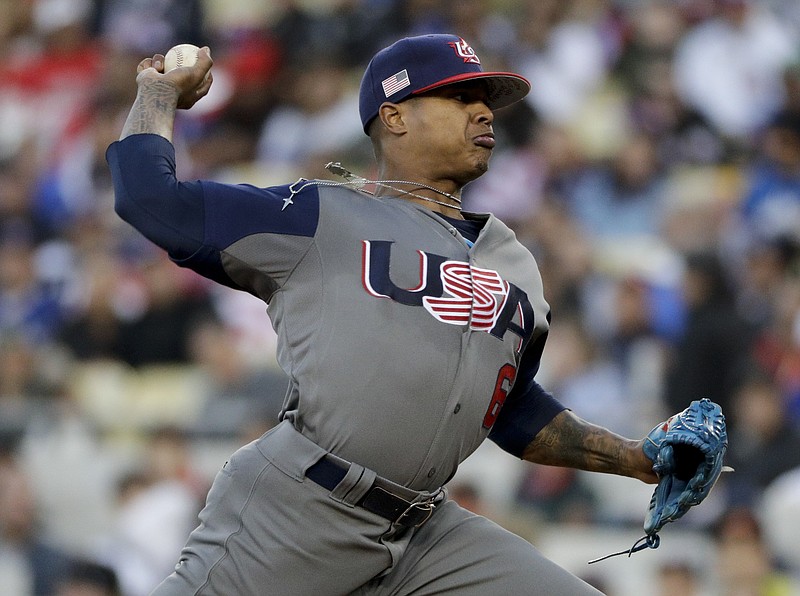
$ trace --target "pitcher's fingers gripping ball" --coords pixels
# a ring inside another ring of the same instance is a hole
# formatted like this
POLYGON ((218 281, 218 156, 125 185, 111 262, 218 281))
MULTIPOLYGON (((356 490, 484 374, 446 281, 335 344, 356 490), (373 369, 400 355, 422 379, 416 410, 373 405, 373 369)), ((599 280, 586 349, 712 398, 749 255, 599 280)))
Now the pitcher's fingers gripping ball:
POLYGON ((185 43, 177 45, 168 50, 164 57, 164 72, 166 73, 176 68, 193 66, 197 61, 200 48, 192 44, 185 43))
POLYGON ((165 55, 157 54, 140 62, 137 69, 137 81, 143 78, 148 79, 162 79, 180 91, 177 105, 177 109, 189 109, 209 92, 213 81, 211 70, 213 63, 208 47, 199 48, 191 44, 180 44, 169 49, 165 55))
POLYGON ((705 398, 698 401, 693 401, 688 408, 654 428, 647 436, 644 446, 645 454, 654 462, 653 469, 660 479, 651 499, 644 523, 645 534, 652 537, 667 523, 679 519, 693 506, 698 505, 707 497, 723 470, 723 459, 728 443, 725 418, 719 405, 705 398))

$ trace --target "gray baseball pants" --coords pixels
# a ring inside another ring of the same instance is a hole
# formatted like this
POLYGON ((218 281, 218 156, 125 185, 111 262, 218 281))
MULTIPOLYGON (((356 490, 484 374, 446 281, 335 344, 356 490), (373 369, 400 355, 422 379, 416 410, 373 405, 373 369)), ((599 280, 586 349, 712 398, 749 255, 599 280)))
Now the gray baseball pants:
POLYGON ((416 529, 402 528, 354 504, 371 485, 374 475, 362 469, 346 476, 332 492, 305 477, 305 471, 326 452, 296 431, 286 420, 257 440, 238 450, 216 477, 200 517, 200 524, 191 534, 174 572, 154 590, 153 596, 247 596, 428 595, 439 594, 476 595, 599 595, 598 591, 544 557, 526 541, 448 500, 439 505, 427 523, 416 529))

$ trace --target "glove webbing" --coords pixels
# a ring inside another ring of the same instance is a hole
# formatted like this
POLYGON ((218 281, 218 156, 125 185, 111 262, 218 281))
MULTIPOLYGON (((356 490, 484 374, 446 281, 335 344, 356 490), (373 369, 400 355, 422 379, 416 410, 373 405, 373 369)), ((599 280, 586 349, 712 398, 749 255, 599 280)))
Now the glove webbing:
POLYGON ((660 544, 660 539, 659 534, 655 533, 643 537, 636 541, 630 549, 617 552, 589 561, 588 564, 599 562, 615 556, 626 554, 630 557, 634 553, 638 552, 647 548, 654 549, 658 548, 660 544))

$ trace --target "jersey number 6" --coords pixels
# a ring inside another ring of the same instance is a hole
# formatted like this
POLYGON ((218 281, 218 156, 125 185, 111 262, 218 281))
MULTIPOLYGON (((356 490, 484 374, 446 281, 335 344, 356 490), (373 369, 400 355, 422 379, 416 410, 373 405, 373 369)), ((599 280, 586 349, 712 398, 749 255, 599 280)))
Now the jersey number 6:
POLYGON ((515 378, 517 370, 512 364, 505 364, 499 371, 490 404, 483 421, 483 427, 488 429, 492 428, 507 397, 510 388, 515 378))

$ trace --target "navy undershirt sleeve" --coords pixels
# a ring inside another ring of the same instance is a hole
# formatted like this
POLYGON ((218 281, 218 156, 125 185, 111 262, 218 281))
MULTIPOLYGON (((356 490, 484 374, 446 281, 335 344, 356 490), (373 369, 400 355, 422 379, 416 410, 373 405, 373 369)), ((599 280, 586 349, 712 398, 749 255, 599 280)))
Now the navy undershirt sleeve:
POLYGON ((544 389, 534 380, 539 364, 546 335, 541 338, 528 347, 522 359, 515 383, 506 400, 488 437, 505 451, 520 458, 537 433, 549 423, 557 414, 566 409, 559 401, 544 389))
POLYGON ((129 223, 155 244, 166 250, 174 261, 220 283, 240 289, 228 276, 222 265, 220 253, 239 240, 252 234, 270 234, 314 237, 319 217, 319 195, 316 185, 289 185, 265 188, 244 184, 233 185, 207 181, 177 181, 174 146, 166 138, 152 134, 137 134, 113 143, 109 148, 106 156, 111 170, 115 193, 115 209, 120 217, 129 223), (285 209, 288 200, 292 209, 285 209))
POLYGON ((107 151, 106 157, 111 171, 115 194, 115 210, 122 219, 129 223, 155 244, 166 250, 174 259, 184 259, 198 251, 203 244, 204 212, 202 189, 199 183, 179 182, 176 178, 175 152, 171 143, 163 137, 151 133, 131 136, 112 144, 107 151))

